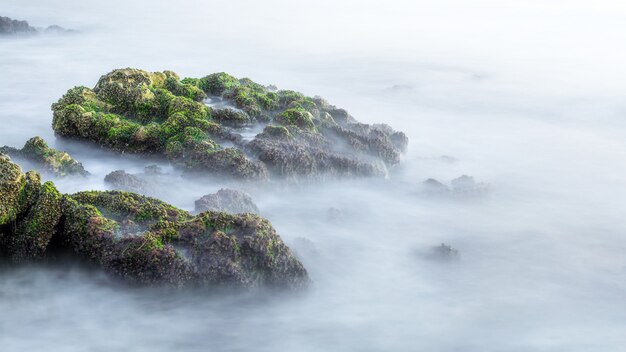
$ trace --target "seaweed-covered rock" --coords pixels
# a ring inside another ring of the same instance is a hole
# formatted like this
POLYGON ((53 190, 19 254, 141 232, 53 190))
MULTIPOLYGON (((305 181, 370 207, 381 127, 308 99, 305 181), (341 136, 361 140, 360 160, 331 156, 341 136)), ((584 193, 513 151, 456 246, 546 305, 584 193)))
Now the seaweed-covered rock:
POLYGON ((115 191, 104 192, 98 191, 81 192, 73 195, 60 195, 51 182, 41 185, 37 174, 32 172, 26 174, 6 156, 0 156, 0 229, 0 257, 15 261, 51 259, 57 251, 63 250, 99 265, 107 272, 130 283, 184 287, 206 287, 231 286, 247 288, 261 286, 294 289, 305 288, 309 282, 306 270, 282 241, 268 221, 252 214, 231 215, 218 212, 206 212, 195 216, 155 199, 131 193, 115 191))
POLYGON ((69 90, 52 108, 54 113, 53 127, 57 135, 91 141, 122 152, 163 154, 174 164, 192 173, 225 175, 246 180, 264 180, 272 177, 315 178, 326 176, 381 176, 386 174, 386 169, 400 162, 400 154, 406 150, 408 140, 405 135, 386 125, 370 125, 359 123, 343 109, 339 109, 318 97, 311 98, 295 91, 270 89, 247 78, 239 79, 222 72, 199 78, 186 78, 182 80, 173 72, 149 72, 128 68, 113 71, 101 77, 94 88, 78 87, 69 90), (250 140, 241 138, 240 129, 252 127, 259 130, 268 124, 267 128, 250 140))
POLYGON ((66 29, 57 25, 51 25, 44 29, 37 28, 30 26, 27 21, 19 20, 15 20, 8 17, 4 17, 0 16, 0 35, 31 35, 41 33, 73 33, 73 30, 66 29))
POLYGON ((259 209, 249 195, 240 191, 229 189, 220 189, 217 193, 206 195, 195 201, 195 212, 213 211, 224 212, 236 214, 239 213, 248 213, 259 214, 259 209))
POLYGON ((34 137, 27 141, 22 149, 17 149, 6 146, 0 148, 0 152, 17 159, 22 159, 34 163, 41 171, 52 174, 56 176, 65 176, 76 175, 85 176, 89 175, 81 163, 72 158, 69 154, 49 147, 45 141, 40 137, 34 137))

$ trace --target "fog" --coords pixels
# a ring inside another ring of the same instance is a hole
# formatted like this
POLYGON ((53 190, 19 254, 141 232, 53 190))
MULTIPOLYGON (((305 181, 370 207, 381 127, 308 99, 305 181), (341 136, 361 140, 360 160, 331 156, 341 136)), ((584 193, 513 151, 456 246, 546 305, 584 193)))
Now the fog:
POLYGON ((76 85, 94 86, 100 76, 116 68, 133 67, 154 71, 173 70, 183 77, 199 77, 219 71, 324 98, 366 123, 386 123, 409 135, 409 151, 384 180, 349 180, 299 185, 241 185, 305 264, 315 286, 302 294, 267 292, 230 293, 177 292, 124 287, 95 270, 74 266, 3 268, 0 273, 0 351, 248 351, 621 351, 626 343, 626 222, 626 119, 626 47, 626 6, 617 1, 532 1, 461 0, 364 2, 360 1, 243 1, 215 2, 183 0, 163 4, 153 1, 83 1, 2 0, 0 15, 26 20, 39 27, 55 24, 81 31, 77 34, 0 38, 0 145, 20 146, 32 136, 40 135, 56 148, 69 151, 92 175, 86 179, 52 179, 62 192, 107 188, 102 178, 115 169, 139 173, 147 164, 159 164, 170 174, 167 187, 157 190, 162 199, 192 212, 194 199, 231 184, 224 180, 185 181, 164 161, 124 155, 53 137, 51 104, 76 85), (465 173, 488 185, 488 192, 455 196, 424 193, 421 183, 431 177, 446 184, 465 173), (437 256, 433 249, 445 242, 460 254, 448 260, 437 256), (338 219, 328 215, 330 207, 341 211, 338 219))

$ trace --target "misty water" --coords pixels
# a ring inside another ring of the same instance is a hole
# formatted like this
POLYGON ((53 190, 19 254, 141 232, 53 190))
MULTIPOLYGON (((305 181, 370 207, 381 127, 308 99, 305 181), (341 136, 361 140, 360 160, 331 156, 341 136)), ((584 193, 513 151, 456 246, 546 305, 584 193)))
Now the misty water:
POLYGON ((198 77, 222 71, 262 83, 322 96, 365 123, 386 123, 409 135, 409 151, 385 179, 348 180, 298 185, 235 185, 247 191, 287 244, 300 256, 315 285, 305 292, 186 292, 123 286, 98 271, 74 265, 2 267, 0 277, 0 351, 622 351, 626 342, 626 203, 626 105, 624 97, 626 90, 626 7, 616 2, 540 1, 390 1, 379 4, 356 1, 234 1, 228 2, 178 1, 167 4, 145 1, 42 1, 2 0, 0 15, 29 20, 35 26, 59 25, 81 31, 75 34, 0 39, 0 145, 20 146, 31 137, 39 134, 55 148, 68 151, 92 173, 88 179, 52 179, 63 193, 106 188, 103 176, 116 169, 140 173, 146 165, 157 164, 170 174, 157 191, 159 198, 189 211, 200 196, 234 184, 227 180, 185 180, 163 160, 114 153, 92 146, 54 138, 50 106, 74 85, 94 86, 100 76, 116 68, 134 67, 152 71, 173 70, 183 77, 198 77), (430 177, 447 184, 464 173, 488 185, 488 191, 471 195, 446 196, 424 193, 421 183, 430 177), (443 259, 433 248, 444 242, 458 251, 458 257, 443 259))

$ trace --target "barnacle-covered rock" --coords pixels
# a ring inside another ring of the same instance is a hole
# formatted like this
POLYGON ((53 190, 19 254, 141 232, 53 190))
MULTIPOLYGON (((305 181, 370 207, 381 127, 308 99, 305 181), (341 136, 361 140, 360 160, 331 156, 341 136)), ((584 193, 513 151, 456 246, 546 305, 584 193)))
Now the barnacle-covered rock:
POLYGON ((40 137, 34 137, 27 141, 22 149, 17 149, 6 146, 0 148, 0 152, 8 155, 16 159, 24 159, 34 164, 40 171, 52 174, 56 176, 66 176, 75 175, 86 176, 89 174, 84 168, 82 164, 74 159, 67 153, 49 147, 45 141, 40 137))

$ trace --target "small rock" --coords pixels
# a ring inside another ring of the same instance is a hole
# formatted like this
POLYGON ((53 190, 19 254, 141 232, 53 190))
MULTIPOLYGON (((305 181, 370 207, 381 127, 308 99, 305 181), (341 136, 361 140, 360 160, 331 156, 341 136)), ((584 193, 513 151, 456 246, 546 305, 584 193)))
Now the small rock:
POLYGON ((123 170, 116 170, 106 175, 104 181, 115 189, 137 193, 146 194, 150 188, 148 182, 147 182, 136 176, 128 173, 123 170))
POLYGON ((450 190, 450 188, 437 180, 432 178, 428 179, 422 183, 423 192, 427 194, 434 195, 440 195, 449 194, 450 190))
POLYGON ((333 207, 332 207, 328 209, 327 213, 327 217, 331 222, 338 223, 342 223, 345 219, 345 215, 343 211, 337 208, 333 207))
POLYGON ((248 213, 259 214, 259 209, 248 194, 240 191, 229 189, 220 189, 217 193, 206 195, 195 201, 195 211, 199 213, 207 211, 214 211, 225 212, 234 214, 241 213, 248 213))
POLYGON ((459 258, 459 254, 458 250, 442 242, 440 245, 432 248, 428 256, 429 258, 437 260, 444 260, 448 261, 452 260, 456 260, 459 258))

